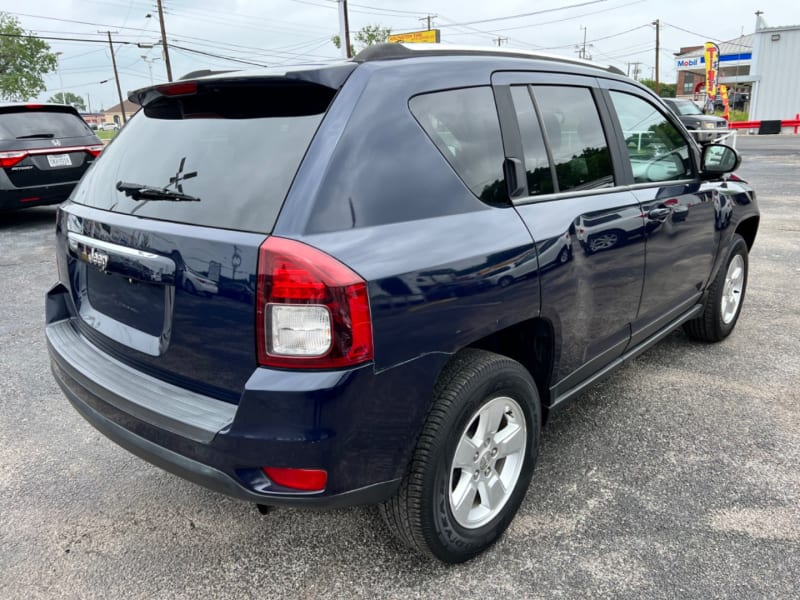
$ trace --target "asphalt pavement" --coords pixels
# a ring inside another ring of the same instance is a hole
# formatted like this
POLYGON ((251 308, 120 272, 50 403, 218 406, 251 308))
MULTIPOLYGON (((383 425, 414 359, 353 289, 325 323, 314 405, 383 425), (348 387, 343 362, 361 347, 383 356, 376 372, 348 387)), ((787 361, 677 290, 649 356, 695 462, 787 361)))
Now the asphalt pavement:
POLYGON ((800 597, 800 199, 800 136, 739 137, 737 144, 745 159, 738 173, 756 187, 762 213, 761 227, 751 255, 749 284, 741 318, 732 336, 718 346, 694 343, 679 330, 554 416, 546 428, 534 480, 518 515, 500 542, 472 562, 450 567, 420 559, 394 542, 373 508, 312 512, 280 508, 262 517, 254 507, 205 490, 147 464, 105 439, 72 409, 51 377, 43 335, 44 294, 56 278, 53 248, 54 207, 0 215, 0 598, 163 598, 324 597, 549 598, 624 597, 633 598, 800 597))

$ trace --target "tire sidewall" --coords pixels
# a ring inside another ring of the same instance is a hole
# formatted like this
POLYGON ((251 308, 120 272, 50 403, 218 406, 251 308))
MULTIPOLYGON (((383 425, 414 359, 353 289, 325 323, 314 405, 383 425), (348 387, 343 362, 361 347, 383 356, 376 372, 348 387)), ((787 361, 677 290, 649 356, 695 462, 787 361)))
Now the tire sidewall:
POLYGON ((748 249, 745 240, 740 236, 736 235, 733 239, 725 261, 723 266, 718 274, 716 283, 717 293, 714 299, 715 304, 714 309, 715 325, 721 337, 726 337, 731 333, 735 326, 741 313, 744 303, 747 287, 749 271, 748 249), (730 265, 736 255, 742 255, 744 266, 744 277, 741 295, 736 313, 731 321, 727 324, 723 321, 721 300, 724 289, 725 281, 730 265))
POLYGON ((432 511, 423 517, 424 529, 432 534, 428 540, 431 549, 436 556, 448 562, 461 562, 479 553, 494 542, 508 526, 516 513, 527 491, 534 468, 540 433, 540 409, 537 391, 530 377, 526 377, 516 369, 504 365, 482 380, 474 380, 462 391, 460 403, 455 403, 448 415, 443 430, 449 433, 438 442, 434 451, 436 455, 435 467, 425 486, 426 505, 432 511), (522 409, 526 420, 527 443, 524 461, 514 491, 498 515, 484 526, 474 529, 467 529, 457 523, 452 513, 449 500, 450 470, 456 447, 469 421, 484 403, 499 396, 512 397, 522 409))

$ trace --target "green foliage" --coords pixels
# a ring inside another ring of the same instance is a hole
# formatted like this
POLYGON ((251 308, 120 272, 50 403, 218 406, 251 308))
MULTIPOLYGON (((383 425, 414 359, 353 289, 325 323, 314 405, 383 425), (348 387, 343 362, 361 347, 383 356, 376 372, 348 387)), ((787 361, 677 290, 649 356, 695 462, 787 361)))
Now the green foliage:
POLYGON ((49 98, 48 102, 52 103, 65 104, 72 106, 80 111, 86 111, 86 106, 82 97, 71 92, 59 92, 49 98))
MULTIPOLYGON (((669 98, 673 98, 676 96, 676 92, 677 84, 673 84, 661 82, 660 85, 659 96, 669 98)), ((655 91, 655 80, 649 79, 640 79, 639 82, 654 91, 655 91)))
MULTIPOLYGON (((376 24, 374 25, 367 25, 363 28, 355 33, 352 37, 359 46, 351 42, 351 55, 353 56, 365 48, 374 44, 386 42, 391 34, 391 28, 385 27, 376 24)), ((341 48, 342 43, 339 34, 332 36, 331 42, 338 48, 341 48)))
MULTIPOLYGON (((331 40, 334 45, 337 49, 341 49, 342 43, 340 36, 337 34, 332 36, 331 40)), ((351 42, 350 49, 350 55, 354 57, 357 52, 354 45, 351 42)))
POLYGON ((386 42, 391 34, 391 28, 381 26, 376 24, 377 25, 367 25, 360 30, 355 35, 355 40, 362 45, 361 50, 374 44, 386 42))
POLYGON ((5 13, 0 13, 0 99, 16 101, 23 101, 34 97, 46 89, 43 76, 57 68, 57 58, 45 42, 35 37, 25 37, 30 35, 21 28, 17 19, 5 13))
MULTIPOLYGON (((748 113, 745 111, 731 109, 730 112, 729 122, 733 122, 748 121, 748 113)), ((724 111, 720 109, 715 111, 714 115, 722 117, 724 111)))

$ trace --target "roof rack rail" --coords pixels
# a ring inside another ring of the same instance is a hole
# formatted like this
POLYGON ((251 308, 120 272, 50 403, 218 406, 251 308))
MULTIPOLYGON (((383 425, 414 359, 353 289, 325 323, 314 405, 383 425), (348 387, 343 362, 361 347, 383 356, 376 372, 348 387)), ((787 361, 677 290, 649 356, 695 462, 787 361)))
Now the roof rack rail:
POLYGON ((620 75, 626 74, 615 66, 598 64, 587 60, 551 54, 501 48, 474 46, 447 45, 423 43, 406 44, 402 43, 382 43, 369 46, 357 54, 352 60, 359 62, 365 62, 411 58, 419 56, 455 56, 476 55, 534 59, 580 65, 620 75))

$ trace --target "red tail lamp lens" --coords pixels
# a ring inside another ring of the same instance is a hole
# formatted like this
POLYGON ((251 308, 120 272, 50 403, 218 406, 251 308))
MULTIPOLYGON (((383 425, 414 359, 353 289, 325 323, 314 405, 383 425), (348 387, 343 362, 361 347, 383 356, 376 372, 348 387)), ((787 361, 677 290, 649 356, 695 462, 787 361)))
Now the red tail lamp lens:
POLYGON ((9 151, 7 152, 0 152, 0 168, 6 168, 11 167, 17 164, 23 160, 28 154, 26 151, 9 151))
POLYGON ((288 368, 340 368, 359 364, 373 359, 372 327, 366 282, 345 265, 319 250, 297 241, 271 236, 260 247, 259 254, 257 292, 257 343, 259 364, 266 366, 288 368))
POLYGON ((303 469, 291 468, 263 467, 262 470, 273 482, 281 486, 301 491, 320 491, 324 490, 327 482, 327 471, 320 469, 303 469))
POLYGON ((101 144, 99 145, 95 145, 89 146, 86 148, 86 152, 90 154, 91 156, 96 157, 102 152, 105 146, 101 144))

